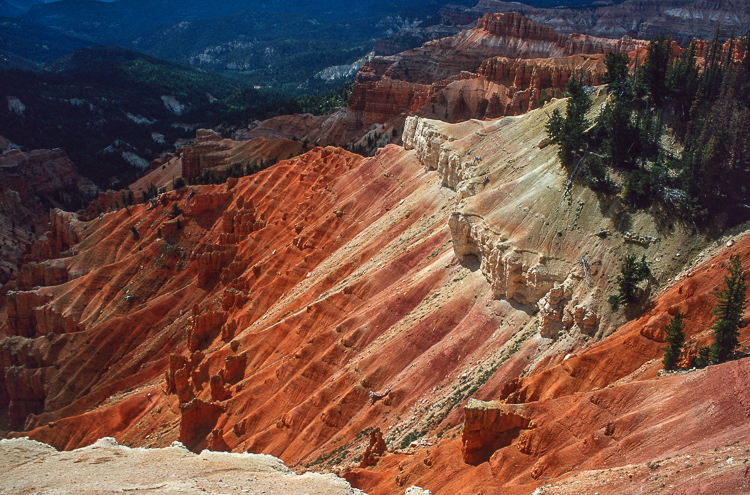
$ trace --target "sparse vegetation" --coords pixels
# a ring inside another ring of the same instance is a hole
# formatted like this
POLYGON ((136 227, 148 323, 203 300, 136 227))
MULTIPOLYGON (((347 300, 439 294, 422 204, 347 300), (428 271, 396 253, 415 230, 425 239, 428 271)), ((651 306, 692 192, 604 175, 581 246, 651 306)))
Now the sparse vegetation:
POLYGON ((594 190, 609 194, 621 188, 623 201, 631 210, 644 209, 657 204, 664 210, 696 225, 707 225, 720 213, 726 215, 728 225, 734 225, 750 219, 750 207, 747 200, 750 189, 750 59, 747 36, 740 39, 730 39, 729 44, 709 43, 705 51, 704 64, 700 69, 696 60, 696 47, 692 45, 677 57, 669 55, 669 41, 662 37, 650 41, 645 60, 628 75, 628 57, 624 54, 608 54, 606 60, 609 97, 594 126, 586 133, 585 100, 574 84, 568 91, 570 95, 565 119, 559 112, 553 112, 547 124, 547 131, 553 143, 558 144, 561 162, 567 168, 579 163, 578 158, 587 154, 582 175, 587 186, 594 190), (680 145, 664 147, 662 137, 668 131, 680 145), (743 60, 738 60, 735 54, 744 54, 743 60), (620 185, 613 180, 613 173, 620 185))
POLYGON ((704 368, 710 364, 710 352, 711 350, 709 346, 703 346, 699 348, 698 355, 695 360, 694 365, 698 368, 704 368))
POLYGON ((184 178, 181 176, 174 178, 173 185, 173 190, 178 190, 183 188, 186 186, 186 182, 184 178))
POLYGON ((141 191, 141 202, 145 204, 158 195, 158 189, 152 182, 146 190, 141 191))
POLYGON ((172 220, 176 218, 184 212, 179 208, 177 202, 173 202, 170 211, 169 216, 172 220))

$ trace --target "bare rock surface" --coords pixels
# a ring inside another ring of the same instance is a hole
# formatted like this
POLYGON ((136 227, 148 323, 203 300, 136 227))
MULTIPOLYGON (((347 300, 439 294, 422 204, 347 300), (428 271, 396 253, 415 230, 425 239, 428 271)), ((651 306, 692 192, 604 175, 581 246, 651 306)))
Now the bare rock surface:
POLYGON ((318 494, 349 495, 364 494, 360 490, 354 489, 344 480, 332 474, 307 473, 298 475, 289 470, 279 459, 268 455, 223 453, 207 451, 195 455, 178 443, 166 448, 155 449, 131 448, 119 445, 113 438, 102 438, 92 445, 69 452, 59 452, 49 445, 25 438, 0 440, 0 459, 5 474, 0 479, 0 492, 7 494, 35 493, 40 494, 74 493, 81 494, 139 493, 222 494, 318 494))

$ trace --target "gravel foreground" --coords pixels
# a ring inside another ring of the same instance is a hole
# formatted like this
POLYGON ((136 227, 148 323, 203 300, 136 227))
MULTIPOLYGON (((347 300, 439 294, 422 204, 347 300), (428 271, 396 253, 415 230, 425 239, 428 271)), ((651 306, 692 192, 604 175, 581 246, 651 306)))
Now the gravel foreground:
POLYGON ((0 478, 0 494, 110 494, 114 493, 247 494, 278 494, 301 495, 325 494, 338 495, 365 495, 362 491, 353 488, 344 480, 332 474, 307 473, 297 476, 278 459, 269 455, 228 453, 205 451, 196 455, 177 442, 170 447, 158 449, 131 448, 119 445, 113 438, 102 438, 92 445, 69 452, 60 452, 49 445, 25 438, 0 440, 0 464, 3 468, 0 478))

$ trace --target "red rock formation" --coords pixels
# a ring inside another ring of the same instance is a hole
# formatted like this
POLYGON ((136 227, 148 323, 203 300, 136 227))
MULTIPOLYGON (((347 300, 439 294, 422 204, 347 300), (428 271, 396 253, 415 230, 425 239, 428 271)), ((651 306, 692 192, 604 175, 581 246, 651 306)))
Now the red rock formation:
POLYGON ((514 12, 501 14, 488 14, 482 18, 477 27, 446 38, 430 41, 420 47, 387 57, 375 57, 359 70, 346 110, 326 117, 300 116, 278 117, 259 124, 243 135, 250 136, 309 138, 320 144, 350 145, 364 139, 374 124, 385 124, 400 129, 406 116, 412 114, 454 122, 475 118, 479 119, 521 114, 535 107, 538 99, 546 95, 559 97, 570 74, 583 77, 586 83, 597 84, 605 68, 600 57, 588 58, 611 51, 629 52, 645 46, 647 42, 629 38, 611 39, 557 33, 554 29, 528 19, 514 12), (518 81, 505 77, 502 70, 520 72, 518 81), (562 57, 580 55, 568 61, 562 57), (503 69, 502 57, 507 60, 503 69))
MULTIPOLYGON (((192 352, 199 350, 205 345, 207 337, 215 330, 219 329, 225 322, 227 318, 227 313, 220 311, 215 311, 209 310, 201 313, 196 304, 192 311, 192 325, 189 331, 187 348, 192 352)), ((203 283, 199 282, 200 286, 203 283)))
POLYGON ((247 363, 247 352, 242 352, 241 354, 228 356, 225 359, 224 367, 221 371, 221 375, 224 381, 228 383, 234 383, 244 378, 245 370, 247 363))
POLYGON ((210 380, 211 401, 214 402, 219 401, 223 401, 229 399, 232 395, 230 390, 226 389, 224 384, 224 380, 221 375, 213 375, 210 380))
POLYGON ((187 146, 182 149, 182 175, 190 180, 194 180, 199 177, 204 170, 211 168, 215 168, 222 162, 225 157, 224 153, 229 147, 228 143, 222 141, 222 136, 218 133, 209 129, 199 129, 196 133, 196 139, 193 145, 187 146))
POLYGON ((36 150, 29 152, 23 152, 19 150, 6 151, 0 154, 0 190, 13 190, 18 192, 24 205, 32 206, 34 202, 42 198, 53 206, 60 207, 78 207, 96 194, 96 187, 89 181, 79 175, 76 168, 62 149, 53 150, 36 150))
POLYGON ((68 281, 69 275, 67 268, 60 260, 55 260, 39 263, 28 263, 22 266, 18 273, 17 280, 18 288, 23 291, 27 291, 39 286, 54 286, 59 285, 68 281))
POLYGON ((383 439, 382 433, 379 427, 375 427, 370 432, 369 437, 369 444, 362 456, 359 466, 361 468, 366 468, 377 464, 377 459, 387 451, 386 445, 383 439))
POLYGON ((33 337, 37 336, 37 327, 36 308, 43 306, 51 300, 51 296, 44 295, 34 292, 25 291, 23 292, 9 292, 7 296, 7 321, 10 334, 26 337, 33 337))
POLYGON ((598 84, 605 69, 602 57, 579 56, 570 59, 562 58, 580 54, 603 54, 610 51, 629 52, 645 46, 645 42, 625 38, 617 40, 560 34, 550 27, 534 22, 514 12, 502 14, 488 14, 481 19, 476 28, 452 37, 427 43, 421 47, 392 57, 377 57, 363 67, 358 74, 348 107, 348 125, 350 129, 364 128, 376 123, 383 123, 403 113, 425 115, 450 121, 521 114, 531 108, 544 93, 558 96, 571 74, 582 77, 586 84, 598 84), (501 87, 488 85, 481 79, 476 83, 467 81, 483 77, 490 82, 504 83, 501 87), (462 107, 464 86, 472 101, 462 107))
MULTIPOLYGON (((0 253, 0 284, 6 284, 21 265, 27 261, 37 261, 55 256, 44 241, 36 245, 47 229, 50 216, 48 209, 56 207, 75 209, 81 207, 96 194, 96 187, 89 181, 81 177, 63 150, 37 150, 25 152, 12 148, 0 154, 0 243, 4 246, 0 253)), ((14 288, 10 285, 5 290, 14 288)), ((28 273, 23 277, 29 277, 28 273)))
POLYGON ((216 424, 223 411, 221 405, 211 402, 205 402, 198 399, 194 399, 189 402, 180 404, 180 411, 181 415, 179 439, 185 446, 194 451, 199 451, 208 446, 207 439, 215 446, 219 441, 223 441, 219 433, 214 434, 216 424))
POLYGON ((464 409, 464 426, 462 434, 462 448, 463 458, 466 463, 476 465, 482 462, 486 462, 494 452, 509 445, 520 435, 522 431, 534 427, 530 420, 528 411, 522 406, 516 406, 497 403, 486 402, 470 399, 464 409))
POLYGON ((42 243, 48 251, 45 254, 47 258, 54 258, 62 256, 66 251, 69 256, 73 254, 70 250, 83 239, 83 228, 84 224, 79 220, 75 214, 63 211, 59 209, 52 209, 49 213, 49 230, 47 234, 46 242, 42 243))
MULTIPOLYGON (((242 143, 223 138, 219 133, 209 129, 199 129, 196 134, 196 139, 194 144, 181 148, 181 175, 193 182, 206 170, 211 169, 221 171, 234 164, 238 164, 258 170, 269 163, 290 158, 300 153, 305 145, 300 142, 291 141, 287 139, 275 139, 255 138, 242 143)), ((156 174, 150 174, 149 180, 158 184, 165 182, 156 174)), ((140 185, 136 183, 136 189, 142 188, 145 181, 141 180, 140 185)))
POLYGON ((22 429, 27 418, 31 415, 41 413, 44 409, 45 396, 44 387, 44 372, 39 369, 28 369, 17 366, 5 367, 4 382, 9 397, 8 410, 8 417, 11 428, 22 429))

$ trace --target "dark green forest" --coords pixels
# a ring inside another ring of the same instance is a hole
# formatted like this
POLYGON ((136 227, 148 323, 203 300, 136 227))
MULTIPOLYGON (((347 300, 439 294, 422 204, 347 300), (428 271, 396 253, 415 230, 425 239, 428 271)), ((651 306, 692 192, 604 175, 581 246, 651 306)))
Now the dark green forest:
POLYGON ((0 108, 0 134, 27 148, 62 148, 66 151, 82 173, 102 187, 114 187, 132 182, 140 172, 120 155, 125 151, 136 151, 138 155, 149 161, 173 149, 172 143, 181 138, 194 138, 194 131, 190 127, 221 127, 225 129, 278 115, 305 112, 319 113, 329 112, 344 104, 350 87, 339 87, 333 92, 293 99, 274 91, 254 89, 218 75, 160 60, 121 48, 95 47, 81 50, 52 64, 47 72, 34 72, 15 69, 0 71, 0 94, 16 96, 26 108, 20 116, 6 107, 0 108), (170 96, 186 107, 179 116, 165 106, 162 96, 170 96), (164 143, 155 142, 152 133, 164 135, 164 143), (175 123, 188 123, 187 128, 174 126, 175 123), (110 146, 116 153, 102 152, 110 146), (137 123, 129 115, 142 120, 137 123))
POLYGON ((750 219, 750 58, 747 54, 748 37, 730 39, 727 43, 709 42, 701 59, 696 56, 697 47, 694 43, 677 56, 670 56, 670 41, 664 38, 651 40, 644 60, 636 62, 633 70, 628 70, 629 58, 626 54, 609 53, 606 58, 609 99, 595 122, 588 122, 585 116, 591 104, 588 92, 572 78, 567 87, 569 98, 565 117, 556 110, 548 121, 547 130, 553 143, 559 144, 559 157, 575 179, 604 194, 619 195, 630 209, 644 209, 657 205, 696 226, 733 225, 750 219), (664 136, 674 135, 679 146, 664 146, 664 136))

